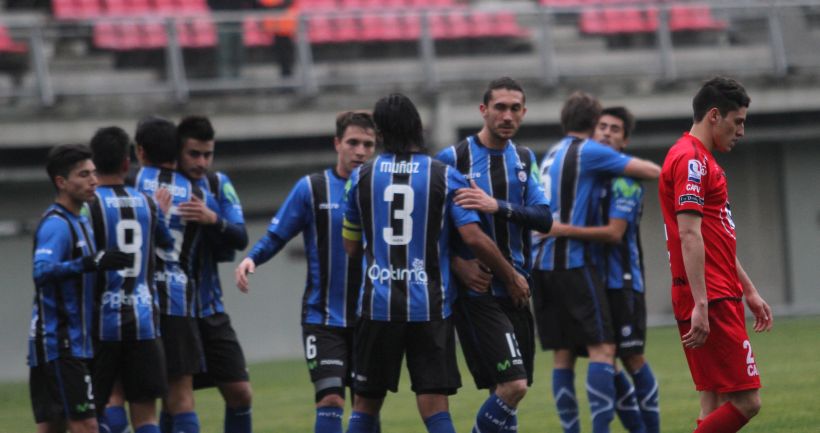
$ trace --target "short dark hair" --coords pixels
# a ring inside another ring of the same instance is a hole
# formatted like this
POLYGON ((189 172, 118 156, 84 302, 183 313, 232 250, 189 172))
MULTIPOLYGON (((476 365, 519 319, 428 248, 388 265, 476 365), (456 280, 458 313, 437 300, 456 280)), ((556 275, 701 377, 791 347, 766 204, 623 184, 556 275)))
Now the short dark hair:
POLYGON ((593 131, 601 115, 602 107, 599 101, 593 96, 587 93, 580 91, 576 91, 570 95, 565 102, 561 112, 561 125, 564 133, 575 132, 589 132, 593 131))
POLYGON ((745 88, 738 82, 730 78, 717 76, 711 79, 704 84, 693 99, 693 117, 695 122, 700 122, 711 108, 717 108, 722 116, 726 116, 728 112, 737 110, 743 107, 748 107, 750 103, 750 98, 747 94, 745 88))
POLYGON ((483 97, 483 104, 487 105, 492 97, 492 93, 494 90, 503 89, 522 92, 523 102, 526 102, 526 96, 522 86, 515 80, 507 76, 505 76, 493 80, 489 83, 483 97))
POLYGON ((191 139, 202 141, 209 141, 214 140, 215 132, 209 118, 204 116, 192 115, 194 116, 188 116, 182 119, 177 127, 177 133, 180 144, 180 149, 186 140, 191 139))
POLYGON ((118 174, 122 168, 123 164, 129 157, 130 136, 121 128, 116 126, 111 126, 98 129, 90 141, 90 148, 93 153, 93 161, 98 172, 102 174, 118 174))
POLYGON ((150 116, 141 120, 138 124, 134 138, 137 144, 142 147, 149 162, 153 164, 172 163, 177 161, 179 149, 176 128, 174 124, 168 120, 160 117, 150 116))
POLYGON ((346 130, 350 126, 356 126, 366 130, 368 129, 375 130, 377 129, 371 114, 365 111, 347 111, 339 114, 336 118, 336 138, 342 139, 346 130))
POLYGON ((87 146, 79 144, 66 144, 53 147, 47 154, 46 165, 46 170, 53 184, 56 186, 55 180, 57 176, 68 177, 72 169, 79 163, 86 160, 92 159, 92 152, 87 146))
POLYGON ((633 114, 626 108, 622 106, 616 106, 612 107, 608 107, 603 109, 600 116, 609 115, 615 117, 619 119, 623 122, 624 134, 624 139, 628 138, 634 130, 635 126, 635 118, 633 114))
POLYGON ((373 118, 382 139, 384 147, 387 152, 398 154, 405 154, 410 152, 410 148, 415 146, 421 151, 426 150, 423 138, 423 128, 420 116, 416 107, 408 97, 399 93, 394 93, 382 98, 376 102, 373 112, 373 118))

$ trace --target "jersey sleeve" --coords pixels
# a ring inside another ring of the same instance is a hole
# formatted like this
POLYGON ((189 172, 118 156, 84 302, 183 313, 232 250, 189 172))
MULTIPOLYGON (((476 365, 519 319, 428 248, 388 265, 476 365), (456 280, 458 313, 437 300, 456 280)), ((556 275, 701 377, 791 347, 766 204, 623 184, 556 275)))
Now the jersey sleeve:
POLYGON ((224 218, 228 223, 235 224, 245 224, 244 217, 239 197, 233 185, 228 176, 218 172, 219 180, 219 186, 220 190, 217 196, 219 197, 220 217, 224 218))
POLYGON ((608 211, 610 219, 616 218, 625 220, 629 222, 633 222, 637 221, 637 217, 643 192, 641 184, 633 179, 624 177, 619 177, 612 180, 610 207, 608 211))
POLYGON ((51 281, 58 281, 70 275, 83 273, 82 258, 71 260, 66 260, 70 255, 72 248, 71 228, 67 226, 65 221, 57 217, 48 217, 40 226, 36 234, 33 258, 33 277, 36 284, 41 284, 51 281))
POLYGON ((690 211, 702 214, 704 206, 705 188, 708 174, 705 166, 702 161, 698 159, 693 151, 686 151, 678 154, 673 163, 671 172, 673 189, 674 204, 676 213, 681 212, 690 211))
POLYGON ((478 213, 473 210, 469 210, 455 204, 453 199, 456 191, 461 188, 470 188, 470 186, 461 174, 457 172, 454 168, 448 166, 446 174, 448 179, 447 182, 448 187, 447 196, 447 204, 450 217, 455 227, 459 227, 471 223, 477 223, 480 221, 478 213))
POLYGON ((268 231, 283 240, 288 241, 301 232, 307 223, 310 210, 310 192, 309 181, 307 177, 304 177, 297 182, 287 198, 271 221, 268 231))
POLYGON ((528 150, 530 154, 530 159, 531 163, 529 169, 526 203, 527 206, 542 205, 550 206, 550 203, 545 192, 540 176, 541 172, 534 154, 531 150, 528 150))
POLYGON ((437 154, 434 158, 444 163, 454 167, 456 162, 455 159, 455 146, 451 146, 444 149, 437 154))
POLYGON ((362 236, 361 217, 359 213, 358 192, 357 188, 358 186, 360 170, 357 168, 351 175, 345 186, 344 203, 345 208, 343 222, 342 235, 344 239, 355 241, 362 241, 362 236))
POLYGON ((632 157, 626 155, 618 152, 609 147, 594 141, 589 141, 583 150, 583 161, 586 169, 596 173, 603 174, 618 175, 622 174, 632 157))

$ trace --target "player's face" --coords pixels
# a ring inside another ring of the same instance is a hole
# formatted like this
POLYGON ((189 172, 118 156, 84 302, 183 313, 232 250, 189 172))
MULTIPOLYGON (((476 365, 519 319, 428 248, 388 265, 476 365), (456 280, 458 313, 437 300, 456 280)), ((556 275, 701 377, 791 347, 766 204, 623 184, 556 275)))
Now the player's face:
POLYGON ((512 138, 517 132, 526 112, 523 93, 519 91, 506 89, 496 89, 491 92, 491 97, 487 104, 480 105, 480 111, 484 120, 485 126, 495 139, 505 141, 512 138))
POLYGON ((58 176, 54 179, 61 194, 64 194, 74 202, 79 203, 93 201, 98 181, 96 175, 96 169, 94 164, 90 159, 84 161, 78 162, 69 173, 67 177, 58 176))
POLYGON ((625 137, 624 121, 619 118, 611 115, 606 114, 601 116, 596 126, 593 139, 599 142, 607 145, 618 151, 622 151, 626 148, 628 141, 625 137))
POLYGON ((373 156, 375 150, 376 134, 373 129, 366 129, 355 125, 351 125, 346 128, 342 138, 335 137, 334 142, 335 148, 338 155, 338 169, 341 175, 348 176, 356 168, 363 164, 373 156))
POLYGON ((725 116, 721 116, 717 109, 713 109, 709 113, 710 116, 714 114, 713 126, 713 138, 714 148, 721 152, 729 152, 745 134, 745 123, 747 112, 747 107, 741 107, 740 109, 728 112, 725 116))
POLYGON ((202 141, 189 138, 184 142, 179 161, 179 170, 192 180, 198 180, 204 177, 211 166, 213 161, 214 151, 214 140, 202 141))

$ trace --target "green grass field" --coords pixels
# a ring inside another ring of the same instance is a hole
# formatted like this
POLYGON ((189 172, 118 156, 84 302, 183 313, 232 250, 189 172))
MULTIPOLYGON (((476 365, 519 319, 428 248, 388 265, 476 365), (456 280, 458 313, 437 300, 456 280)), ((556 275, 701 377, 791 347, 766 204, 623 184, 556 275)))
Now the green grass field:
MULTIPOLYGON (((764 387, 762 391, 763 411, 742 431, 746 433, 815 433, 820 431, 820 406, 816 403, 820 386, 820 316, 778 320, 772 333, 751 336, 764 387)), ((313 431, 313 395, 306 368, 302 360, 259 363, 251 366, 251 374, 254 391, 254 432, 259 433, 308 433, 313 431)), ((666 433, 691 433, 698 410, 698 400, 680 347, 676 328, 651 328, 647 355, 660 382, 662 431, 666 433)), ((561 432, 550 392, 551 354, 540 352, 536 355, 536 381, 519 408, 519 428, 522 433, 547 432, 561 432)), ((0 383, 0 433, 19 433, 34 430, 26 383, 0 383)), ((421 433, 425 430, 418 416, 405 371, 399 393, 388 395, 382 414, 383 431, 391 433, 421 433)), ((458 432, 470 432, 473 415, 487 394, 475 390, 469 373, 462 362, 462 378, 465 385, 451 401, 451 410, 458 432)), ((197 408, 204 433, 221 433, 224 408, 216 390, 197 392, 197 408)), ((582 412, 582 431, 590 432, 589 415, 584 388, 586 363, 582 361, 577 365, 576 387, 582 412)), ((613 433, 625 431, 616 419, 612 426, 613 433)))

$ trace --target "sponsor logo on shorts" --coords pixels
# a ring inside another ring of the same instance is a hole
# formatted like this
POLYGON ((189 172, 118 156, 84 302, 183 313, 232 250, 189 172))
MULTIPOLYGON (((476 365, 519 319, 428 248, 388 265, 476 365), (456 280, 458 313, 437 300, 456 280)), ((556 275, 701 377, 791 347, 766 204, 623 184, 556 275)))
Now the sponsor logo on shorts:
POLYGON ((681 195, 679 198, 679 205, 682 205, 686 203, 694 203, 699 205, 702 206, 704 205, 704 200, 700 197, 696 195, 690 194, 684 194, 686 195, 681 195))
POLYGON ((79 413, 83 413, 96 408, 95 407, 94 403, 88 402, 83 402, 85 403, 77 404, 75 407, 75 412, 79 413))
POLYGON ((367 376, 362 375, 360 374, 356 374, 355 376, 355 380, 361 382, 365 382, 368 380, 367 376))
POLYGON ((324 359, 320 361, 320 365, 324 366, 325 365, 329 365, 344 366, 344 362, 342 360, 336 359, 324 359))
POLYGON ((314 358, 314 360, 311 360, 307 363, 309 370, 314 370, 317 366, 317 362, 314 358))
POLYGON ((627 337, 632 334, 633 330, 631 325, 626 325, 621 328, 621 334, 623 337, 627 337))
POLYGON ((505 371, 510 368, 512 364, 510 360, 508 359, 501 362, 500 361, 497 365, 497 372, 501 372, 505 371))

